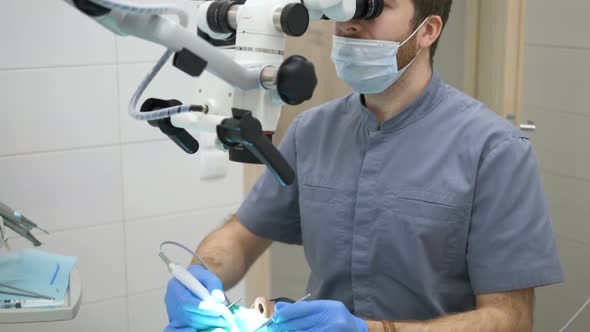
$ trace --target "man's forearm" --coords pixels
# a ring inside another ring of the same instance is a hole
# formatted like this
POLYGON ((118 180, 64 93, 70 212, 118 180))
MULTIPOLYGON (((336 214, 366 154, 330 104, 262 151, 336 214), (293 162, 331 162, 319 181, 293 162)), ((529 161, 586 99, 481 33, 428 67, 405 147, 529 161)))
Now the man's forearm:
MULTIPOLYGON (((430 321, 400 322, 388 322, 389 328, 389 332, 490 332, 528 332, 532 331, 532 325, 530 317, 526 315, 520 315, 493 307, 489 307, 463 313, 451 315, 445 317, 430 321)), ((376 321, 366 321, 370 332, 388 332, 382 322, 376 321)))
MULTIPOLYGON (((202 241, 197 250, 197 254, 203 259, 213 273, 220 278, 226 290, 235 286, 243 277, 254 262, 270 245, 272 241, 258 237, 246 229, 235 216, 220 229, 210 234, 202 241)), ((199 261, 193 260, 191 264, 199 264, 199 261)))
MULTIPOLYGON (((216 241, 216 233, 212 233, 202 241, 197 250, 197 254, 203 259, 210 269, 222 282, 225 289, 230 289, 238 283, 247 271, 241 251, 231 243, 216 241)), ((192 264, 199 264, 199 262, 193 259, 192 264)))

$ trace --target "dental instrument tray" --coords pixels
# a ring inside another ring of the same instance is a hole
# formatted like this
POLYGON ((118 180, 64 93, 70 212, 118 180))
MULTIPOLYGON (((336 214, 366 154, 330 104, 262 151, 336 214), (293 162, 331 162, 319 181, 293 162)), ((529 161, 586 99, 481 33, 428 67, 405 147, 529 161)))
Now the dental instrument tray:
POLYGON ((20 323, 35 322, 65 321, 74 319, 78 313, 80 307, 81 301, 82 285, 80 275, 75 267, 70 274, 69 288, 65 296, 65 304, 53 307, 41 307, 0 309, 0 324, 20 323))

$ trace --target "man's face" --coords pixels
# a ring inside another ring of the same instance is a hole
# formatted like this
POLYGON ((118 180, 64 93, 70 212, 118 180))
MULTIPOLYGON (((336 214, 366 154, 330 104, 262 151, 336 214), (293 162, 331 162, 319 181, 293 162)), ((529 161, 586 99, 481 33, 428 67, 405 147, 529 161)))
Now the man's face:
MULTIPOLYGON (((384 8, 382 14, 376 18, 371 20, 353 20, 346 22, 335 22, 334 35, 343 37, 401 42, 405 41, 413 32, 413 27, 412 25, 415 14, 415 6, 413 0, 384 0, 384 8)), ((415 56, 418 49, 415 37, 410 40, 399 50, 398 57, 398 66, 401 68, 407 65, 415 56)))

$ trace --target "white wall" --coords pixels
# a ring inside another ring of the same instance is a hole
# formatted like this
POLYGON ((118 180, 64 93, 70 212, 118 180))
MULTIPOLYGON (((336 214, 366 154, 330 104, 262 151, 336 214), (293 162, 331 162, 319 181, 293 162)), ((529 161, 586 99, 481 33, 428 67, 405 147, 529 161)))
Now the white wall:
MULTIPOLYGON (((587 14, 590 10, 590 2, 583 0, 555 1, 550 0, 528 0, 526 42, 524 69, 523 121, 532 120, 538 125, 532 141, 539 159, 541 174, 554 223, 558 245, 566 279, 565 283, 538 290, 535 332, 553 332, 558 330, 590 295, 590 265, 587 260, 590 255, 590 134, 590 108, 588 104, 588 93, 590 89, 590 37, 587 24, 587 14)), ((569 331, 590 331, 590 307, 572 325, 569 331)))
MULTIPOLYGON (((199 155, 188 156, 154 128, 126 116, 126 105, 134 89, 163 50, 138 40, 116 37, 60 0, 3 0, 0 12, 0 182, 0 201, 16 208, 51 232, 51 236, 39 236, 47 251, 77 256, 83 283, 83 304, 76 320, 68 322, 0 326, 0 331, 110 331, 161 331, 167 321, 163 301, 164 289, 169 278, 157 255, 159 243, 164 240, 177 240, 193 248, 242 201, 243 183, 243 166, 232 163, 226 179, 204 181, 199 178, 199 155)), ((168 66, 145 97, 177 98, 189 103, 196 81, 168 66)), ((189 255, 170 247, 171 256, 188 263, 189 255)), ((14 237, 10 243, 20 249, 28 244, 14 237)), ((243 286, 239 285, 231 297, 243 296, 243 286)))
POLYGON ((454 0, 448 21, 440 38, 440 41, 434 59, 434 68, 446 83, 460 90, 464 88, 464 62, 465 40, 466 0, 454 0))

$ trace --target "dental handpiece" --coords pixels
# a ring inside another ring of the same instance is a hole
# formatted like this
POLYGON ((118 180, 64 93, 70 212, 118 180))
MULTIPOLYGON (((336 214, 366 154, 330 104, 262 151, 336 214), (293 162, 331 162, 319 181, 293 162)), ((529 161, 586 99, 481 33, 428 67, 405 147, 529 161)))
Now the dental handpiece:
MULTIPOLYGON (((159 255, 166 265, 170 273, 181 283, 186 287, 195 295, 203 301, 217 302, 213 295, 199 281, 184 267, 171 261, 164 253, 160 252, 159 255)), ((220 303, 219 308, 220 314, 229 321, 232 322, 232 314, 228 307, 220 303)))

